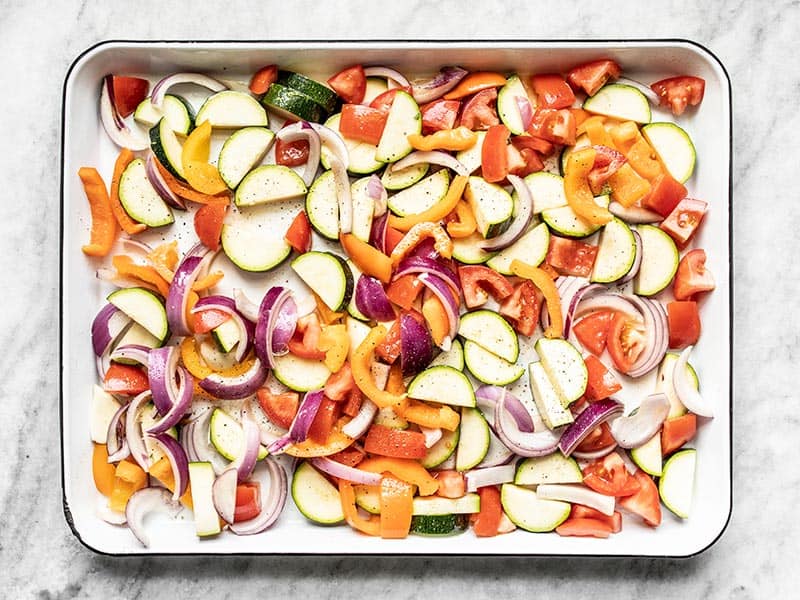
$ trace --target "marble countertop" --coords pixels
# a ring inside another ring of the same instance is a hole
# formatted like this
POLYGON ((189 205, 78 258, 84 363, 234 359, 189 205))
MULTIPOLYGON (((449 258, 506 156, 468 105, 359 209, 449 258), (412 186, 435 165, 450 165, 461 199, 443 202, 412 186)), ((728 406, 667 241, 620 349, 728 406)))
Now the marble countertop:
POLYGON ((0 106, 4 191, 0 262, 7 286, 1 341, 9 355, 2 359, 0 453, 6 473, 0 480, 0 571, 4 598, 143 598, 291 596, 296 597, 476 597, 715 598, 791 597, 800 583, 796 561, 800 528, 792 510, 800 501, 800 472, 797 467, 797 379, 798 317, 789 309, 800 274, 793 247, 800 216, 792 190, 797 172, 797 95, 800 73, 791 58, 799 53, 800 4, 793 2, 673 1, 657 7, 645 2, 481 2, 478 10, 460 0, 377 2, 295 0, 289 3, 229 1, 221 14, 218 3, 141 1, 135 2, 1 2, 0 42, 6 75, 0 106), (734 510, 727 531, 713 547, 692 560, 616 560, 593 559, 333 557, 114 559, 93 554, 77 541, 66 524, 61 507, 58 403, 59 165, 61 85, 70 63, 85 49, 104 39, 564 39, 687 38, 708 47, 725 64, 734 86, 734 209, 735 337, 734 510))

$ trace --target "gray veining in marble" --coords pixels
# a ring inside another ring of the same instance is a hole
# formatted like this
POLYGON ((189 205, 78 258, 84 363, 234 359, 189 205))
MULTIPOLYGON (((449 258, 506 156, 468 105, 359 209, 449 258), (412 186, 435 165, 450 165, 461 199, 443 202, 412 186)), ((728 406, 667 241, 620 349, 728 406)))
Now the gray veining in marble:
POLYGON ((800 274, 795 241, 800 224, 797 195, 800 71, 795 60, 800 53, 800 1, 762 1, 568 2, 465 2, 456 0, 379 2, 273 1, 221 3, 141 0, 137 2, 60 2, 1 0, 0 5, 0 47, 4 72, 0 109, 0 147, 3 158, 0 272, 4 286, 0 396, 0 596, 9 598, 350 597, 415 597, 730 598, 797 598, 800 576, 796 563, 800 534, 796 508, 799 502, 797 377, 798 319, 794 301, 800 274), (92 554, 72 536, 61 510, 58 438, 58 176, 61 87, 68 66, 81 51, 100 40, 116 39, 534 38, 690 38, 710 48, 727 68, 734 86, 735 392, 734 512, 727 531, 716 545, 693 560, 482 559, 360 558, 113 559, 92 554))

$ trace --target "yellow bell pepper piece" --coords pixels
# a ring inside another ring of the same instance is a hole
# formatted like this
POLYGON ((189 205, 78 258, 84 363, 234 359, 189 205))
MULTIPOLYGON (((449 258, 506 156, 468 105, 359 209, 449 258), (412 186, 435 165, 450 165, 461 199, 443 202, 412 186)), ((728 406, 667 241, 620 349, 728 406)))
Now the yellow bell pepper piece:
POLYGON ((317 344, 317 348, 325 352, 325 356, 324 363, 332 373, 338 372, 342 367, 347 358, 350 346, 350 340, 345 324, 334 324, 323 327, 317 344))
POLYGON ((194 129, 187 139, 183 146, 181 159, 185 177, 190 186, 196 190, 205 194, 214 195, 224 192, 228 190, 227 184, 222 179, 216 167, 208 163, 210 152, 210 138, 212 129, 210 122, 206 121, 194 129))
POLYGON ((613 216, 607 209, 600 206, 596 203, 587 177, 593 168, 596 154, 595 148, 589 147, 574 152, 569 155, 565 169, 564 182, 564 191, 570 207, 577 216, 592 224, 601 225, 611 221, 613 216))
POLYGON ((427 222, 437 222, 445 218, 448 214, 454 210, 460 201, 468 180, 466 176, 457 175, 453 179, 444 198, 428 209, 421 213, 413 214, 402 217, 390 214, 388 221, 388 226, 401 231, 407 232, 414 226, 420 223, 427 222))
POLYGON ((396 394, 383 390, 376 386, 371 371, 371 366, 375 349, 385 336, 387 332, 385 326, 379 325, 373 328, 354 352, 350 363, 354 380, 361 392, 377 405, 382 408, 402 409, 407 403, 407 394, 396 394))
POLYGON ((477 134, 464 126, 460 126, 453 129, 443 130, 437 131, 430 135, 424 136, 420 134, 410 134, 407 139, 415 150, 426 151, 440 150, 459 151, 468 149, 475 145, 478 138, 477 134))

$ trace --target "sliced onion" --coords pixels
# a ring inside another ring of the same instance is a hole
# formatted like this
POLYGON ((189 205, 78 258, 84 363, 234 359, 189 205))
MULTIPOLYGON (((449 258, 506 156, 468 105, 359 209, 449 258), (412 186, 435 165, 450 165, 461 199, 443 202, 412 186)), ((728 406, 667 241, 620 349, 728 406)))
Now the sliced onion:
POLYGON ((668 348, 668 325, 666 312, 658 301, 629 294, 626 299, 636 306, 643 315, 647 339, 647 345, 639 357, 626 374, 631 377, 637 378, 651 371, 661 362, 668 348))
POLYGON ((155 423, 148 431, 149 434, 158 434, 163 433, 178 423, 186 414, 190 410, 193 397, 193 378, 187 369, 180 365, 177 369, 178 380, 177 389, 177 395, 173 398, 173 402, 169 409, 160 420, 155 423))
MULTIPOLYGON (((444 266, 445 264, 436 249, 435 241, 432 237, 427 237, 418 242, 410 251, 407 256, 408 258, 417 257, 434 261, 444 266)), ((454 270, 448 268, 452 272, 454 270)))
POLYGON ((452 155, 442 151, 414 151, 390 166, 390 171, 397 171, 419 164, 435 164, 453 170, 457 175, 468 176, 470 172, 467 167, 452 155))
POLYGON ((609 516, 613 515, 615 506, 615 497, 596 492, 581 484, 561 483, 563 484, 539 484, 536 491, 537 497, 541 499, 556 500, 584 505, 595 509, 609 516))
POLYGON ((123 419, 131 403, 127 403, 120 406, 110 421, 107 432, 107 440, 106 445, 109 463, 117 462, 130 456, 130 449, 127 443, 125 435, 125 423, 123 419))
POLYGON ((444 309, 448 319, 449 327, 448 334, 440 345, 440 348, 445 351, 449 350, 451 345, 457 334, 460 320, 459 313, 459 306, 453 295, 449 285, 444 280, 437 276, 426 273, 420 273, 419 279, 440 301, 444 309))
POLYGON ((252 519, 230 524, 230 530, 237 535, 251 535, 259 533, 271 526, 282 512, 288 493, 288 482, 286 473, 281 465, 273 459, 269 457, 259 462, 254 471, 251 479, 259 483, 261 491, 261 509, 258 515, 252 519), (269 490, 265 495, 264 489, 269 490))
POLYGON ((622 404, 612 399, 605 399, 590 404, 586 409, 576 416, 575 421, 564 430, 558 445, 564 456, 570 456, 575 449, 586 437, 590 432, 602 423, 621 414, 624 409, 622 404))
POLYGON ((110 508, 108 504, 108 498, 98 494, 95 509, 95 515, 97 516, 107 523, 114 525, 124 525, 126 522, 126 517, 124 512, 119 512, 110 508))
POLYGON ((189 439, 191 452, 187 452, 193 461, 204 462, 209 462, 217 475, 221 474, 224 470, 228 468, 228 461, 223 457, 218 452, 210 441, 210 420, 213 413, 213 407, 203 412, 195 419, 185 426, 191 428, 189 439))
POLYGON ((433 342, 430 332, 426 326, 418 321, 409 313, 404 312, 400 315, 401 363, 401 369, 404 376, 414 375, 425 369, 433 358, 433 342))
POLYGON ((276 139, 289 143, 301 140, 307 141, 309 145, 309 149, 308 156, 302 178, 306 186, 310 186, 314 180, 319 166, 321 144, 319 135, 316 130, 303 120, 286 126, 279 130, 276 135, 276 139))
POLYGON ((688 410, 700 416, 710 418, 714 416, 713 410, 702 397, 689 378, 687 365, 693 346, 689 345, 681 353, 675 365, 673 373, 673 384, 677 397, 688 410))
POLYGON ((527 97, 517 96, 514 99, 520 114, 522 128, 527 131, 533 120, 533 108, 530 101, 527 97))
POLYGON ((339 229, 340 233, 350 233, 352 229, 352 213, 353 213, 350 181, 344 164, 335 156, 331 156, 329 160, 333 174, 339 210, 339 229))
POLYGON ((142 135, 135 135, 128 127, 116 109, 113 86, 113 75, 106 75, 103 81, 99 103, 101 120, 104 128, 110 139, 121 148, 127 148, 134 151, 140 151, 146 149, 149 145, 149 139, 142 135))
POLYGON ((145 519, 151 512, 162 511, 175 518, 182 509, 180 504, 173 499, 169 491, 160 487, 146 487, 133 493, 126 504, 125 513, 127 524, 133 534, 145 547, 149 547, 149 538, 144 526, 145 519))
POLYGON ((382 66, 364 67, 364 73, 366 77, 379 77, 386 78, 390 84, 393 82, 399 87, 404 88, 409 88, 411 85, 407 78, 397 71, 397 70, 382 66))
POLYGON ((382 283, 377 279, 371 276, 365 274, 361 274, 356 285, 355 294, 355 300, 356 306, 361 313, 371 320, 382 321, 390 321, 395 319, 395 312, 391 302, 389 301, 382 283))
POLYGON ((94 318, 91 328, 91 336, 92 344, 95 355, 99 357, 105 353, 108 353, 115 342, 124 332, 128 326, 132 323, 133 320, 111 303, 107 303, 100 310, 94 318))
POLYGON ((617 83, 628 85, 635 88, 647 97, 648 101, 655 106, 658 106, 660 102, 659 96, 648 86, 636 80, 625 77, 621 77, 617 79, 617 83))
POLYGON ((282 453, 290 445, 296 443, 301 443, 307 439, 310 428, 324 398, 324 389, 307 392, 299 405, 297 413, 294 418, 286 435, 276 441, 268 447, 270 454, 275 454, 282 453))
POLYGON ((311 459, 311 464, 318 469, 338 479, 343 479, 357 484, 368 485, 380 485, 383 476, 382 473, 373 473, 345 465, 326 457, 316 457, 311 459))
POLYGON ((435 76, 429 80, 418 82, 411 82, 412 94, 417 103, 422 104, 428 103, 441 97, 455 87, 469 72, 459 67, 445 67, 435 76))
POLYGON ((617 201, 612 201, 609 205, 608 210, 615 216, 630 224, 643 224, 659 222, 663 220, 663 217, 657 213, 638 206, 625 207, 617 201))
POLYGON ((574 322, 574 316, 578 306, 582 299, 591 295, 597 292, 603 291, 607 288, 599 284, 590 284, 588 285, 582 284, 571 296, 564 312, 564 325, 563 334, 565 339, 569 338, 570 331, 574 322))
POLYGON ((475 390, 476 399, 479 407, 486 415, 494 415, 496 406, 502 397, 505 399, 505 408, 515 421, 518 429, 523 432, 529 433, 534 431, 534 422, 530 413, 521 400, 507 391, 506 388, 487 384, 481 386, 475 390))
POLYGON ((497 466, 470 470, 465 473, 465 478, 467 486, 467 492, 475 492, 482 487, 498 485, 505 483, 512 482, 515 476, 516 468, 516 464, 506 464, 497 466))
POLYGON ((533 215, 533 200, 529 188, 521 178, 515 175, 509 174, 507 178, 514 188, 518 196, 517 202, 515 207, 516 213, 510 225, 504 232, 497 236, 484 241, 480 244, 482 249, 488 252, 495 252, 506 248, 518 240, 526 231, 533 215))
POLYGON ((258 320, 259 312, 259 306, 255 303, 251 301, 244 291, 240 288, 234 288, 233 295, 236 309, 246 318, 254 323, 258 320))
POLYGON ((209 252, 206 247, 204 251, 197 245, 185 256, 177 268, 169 288, 166 304, 166 309, 169 326, 173 334, 180 336, 188 336, 192 333, 186 319, 188 301, 192 286, 200 273, 204 256, 209 252))
POLYGON ((576 450, 572 452, 571 456, 580 460, 594 460, 608 455, 617 448, 616 442, 615 442, 597 450, 591 451, 585 451, 583 452, 576 450))
POLYGON ((607 293, 584 299, 579 303, 575 310, 573 317, 573 322, 585 315, 600 310, 609 310, 615 312, 619 312, 633 319, 643 319, 641 312, 621 295, 614 293, 607 293))
POLYGON ((237 362, 241 362, 249 350, 254 340, 255 334, 255 325, 236 308, 236 302, 231 298, 221 295, 212 295, 199 299, 190 312, 194 314, 200 311, 212 309, 227 313, 236 325, 239 332, 239 340, 236 345, 236 351, 234 355, 237 362))
POLYGON ((241 454, 229 465, 237 470, 238 478, 240 482, 245 481, 252 473, 258 458, 260 446, 260 429, 253 419, 248 416, 244 415, 242 419, 242 426, 245 445, 241 454))
POLYGON ((163 415, 170 411, 178 395, 176 379, 178 363, 180 356, 176 346, 165 346, 165 347, 150 349, 148 357, 148 379, 153 398, 153 402, 159 414, 163 415))
POLYGON ((137 344, 126 344, 116 347, 109 355, 110 359, 114 361, 126 360, 130 361, 134 361, 146 368, 149 368, 149 354, 151 349, 145 346, 137 344))
POLYGON ((505 465, 512 461, 516 456, 514 452, 506 446, 500 438, 494 433, 495 426, 492 418, 490 422, 489 441, 489 447, 485 456, 474 468, 486 468, 505 465))
POLYGON ((125 436, 130 449, 131 455, 139 466, 147 472, 149 469, 150 463, 149 454, 145 444, 142 432, 139 412, 142 407, 151 400, 152 395, 150 390, 146 390, 132 399, 126 417, 126 423, 125 436))
POLYGON ((387 211, 388 193, 381 180, 375 173, 369 177, 366 186, 367 195, 374 201, 373 217, 379 217, 386 214, 387 211))
POLYGON ((255 347, 257 356, 262 360, 267 367, 275 367, 275 357, 288 352, 288 342, 294 334, 297 323, 297 307, 293 299, 291 290, 281 286, 273 286, 266 293, 259 307, 259 314, 255 330, 255 347))
POLYGON ((641 237, 638 231, 632 229, 632 234, 634 238, 635 246, 635 252, 634 261, 628 272, 616 282, 619 285, 626 283, 632 280, 637 275, 641 265, 642 255, 642 242, 641 237))
POLYGON ((388 225, 388 213, 384 213, 383 215, 376 215, 372 222, 369 243, 374 247, 386 254, 386 236, 388 225))
POLYGON ((242 399, 254 394, 266 379, 268 371, 265 365, 256 357, 251 367, 244 373, 234 376, 227 376, 217 373, 213 373, 198 383, 200 387, 215 397, 223 400, 242 399))
POLYGON ((188 460, 185 451, 179 442, 169 435, 165 433, 159 433, 150 436, 160 447, 160 448, 169 461, 171 466, 175 484, 172 499, 176 501, 185 493, 189 482, 188 460))
POLYGON ((506 396, 504 393, 500 398, 495 406, 494 421, 496 434, 505 445, 516 454, 527 457, 543 456, 552 453, 558 447, 563 429, 551 430, 543 425, 533 432, 524 432, 519 429, 514 419, 510 418, 506 405, 506 396))
POLYGON ((443 437, 443 433, 441 428, 434 428, 419 426, 420 431, 425 437, 425 447, 430 448, 434 445, 443 437))
POLYGON ((152 152, 148 152, 145 163, 147 178, 157 193, 168 205, 181 210, 186 210, 185 202, 171 190, 156 164, 156 157, 152 152))
POLYGON ((354 439, 358 439, 365 433, 372 423, 378 411, 378 407, 368 398, 364 398, 358 413, 347 423, 342 428, 342 433, 354 439))
POLYGON ((339 159, 345 169, 349 168, 350 164, 349 157, 349 152, 344 140, 338 132, 326 126, 311 122, 306 123, 317 132, 320 138, 321 144, 332 155, 339 159))
POLYGON ((190 83, 204 87, 213 92, 219 92, 229 88, 225 84, 204 74, 187 72, 182 72, 169 75, 162 79, 153 87, 150 98, 152 106, 157 109, 161 109, 163 102, 165 96, 171 87, 180 84, 190 83))
POLYGON ((670 410, 670 402, 665 393, 657 393, 646 396, 642 401, 636 412, 628 416, 619 416, 610 423, 610 428, 612 435, 620 447, 628 449, 639 447, 651 439, 660 429, 670 410))
MULTIPOLYGON (((460 294, 461 287, 459 279, 453 270, 433 258, 426 256, 412 255, 402 260, 399 264, 393 279, 397 279, 405 275, 410 274, 428 273, 446 281, 456 294, 460 294)), ((424 242, 418 245, 423 245, 424 242)))
POLYGON ((233 468, 228 468, 216 478, 212 486, 212 498, 214 506, 220 516, 226 523, 231 524, 234 522, 236 503, 236 490, 238 481, 237 470, 233 468))

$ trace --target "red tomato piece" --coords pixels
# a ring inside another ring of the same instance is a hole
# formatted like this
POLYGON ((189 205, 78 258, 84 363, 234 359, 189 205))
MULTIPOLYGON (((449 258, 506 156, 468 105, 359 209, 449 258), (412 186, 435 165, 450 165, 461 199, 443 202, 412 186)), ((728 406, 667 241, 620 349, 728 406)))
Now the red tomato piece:
POLYGON ((558 109, 538 108, 534 112, 532 121, 528 131, 531 135, 542 138, 555 144, 562 145, 571 145, 575 144, 577 127, 574 113, 568 109, 558 109))
POLYGON ((278 80, 278 66, 274 64, 260 68, 253 76, 250 81, 249 86, 250 91, 254 94, 259 95, 266 93, 271 84, 278 80))
POLYGON ((339 452, 329 456, 330 459, 345 465, 353 467, 357 466, 366 456, 364 451, 355 445, 352 445, 339 452))
POLYGON ((140 103, 146 98, 149 88, 149 82, 142 78, 112 75, 113 100, 114 105, 120 116, 124 118, 132 114, 140 103))
POLYGON ((712 273, 705 267, 706 254, 703 249, 697 248, 683 256, 678 266, 673 284, 673 291, 676 300, 691 300, 697 293, 715 290, 715 283, 712 273))
POLYGON ((621 457, 616 452, 612 452, 602 458, 594 461, 583 468, 583 483, 600 494, 618 497, 629 496, 638 492, 640 488, 640 483, 628 473, 627 469, 621 457))
POLYGON ((616 62, 606 59, 589 62, 578 66, 569 71, 566 78, 568 82, 575 91, 582 89, 590 96, 594 95, 609 79, 614 79, 619 77, 621 73, 621 68, 616 62))
POLYGON ((385 362, 393 365, 400 355, 401 349, 400 324, 400 320, 396 319, 393 323, 380 343, 375 347, 375 354, 385 362))
POLYGON ((608 334, 606 346, 616 369, 623 373, 627 373, 635 363, 645 348, 647 343, 645 326, 641 321, 629 317, 621 313, 616 313, 612 321, 608 334))
POLYGON ((447 130, 455 128, 461 103, 457 100, 451 100, 439 99, 420 107, 422 118, 422 134, 428 135, 436 131, 447 130))
POLYGON ((439 487, 436 493, 439 496, 453 499, 463 497, 466 493, 466 482, 462 473, 454 470, 442 470, 433 472, 434 478, 438 481, 439 487))
POLYGON ((662 455, 666 456, 677 450, 689 441, 694 438, 697 428, 697 418, 695 414, 691 413, 690 413, 664 421, 661 433, 661 443, 662 455))
POLYGON ((521 335, 530 336, 534 333, 538 324, 542 301, 543 299, 536 287, 530 280, 524 280, 516 285, 512 294, 500 303, 500 314, 510 320, 515 330, 521 335))
POLYGON ((490 268, 479 265, 463 265, 458 268, 459 279, 461 283, 465 301, 468 308, 474 308, 485 304, 490 294, 496 300, 501 301, 510 296, 514 291, 514 287, 504 276, 490 268))
POLYGON ((473 130, 485 130, 492 126, 500 123, 496 109, 497 91, 494 87, 478 92, 466 101, 462 109, 459 124, 473 130))
POLYGON ((651 190, 641 201, 643 207, 656 212, 663 217, 667 217, 686 196, 687 192, 685 186, 676 180, 668 172, 663 172, 655 178, 652 184, 651 190))
POLYGON ((524 177, 531 173, 538 172, 544 169, 544 164, 540 156, 535 150, 526 147, 518 148, 513 144, 506 146, 507 153, 508 173, 522 177, 524 177))
POLYGON ((588 176, 588 180, 593 193, 599 194, 607 180, 626 162, 625 156, 616 150, 602 145, 593 146, 596 153, 593 167, 588 176))
POLYGON ((112 361, 104 377, 103 388, 106 392, 129 396, 135 396, 149 389, 150 385, 147 373, 139 366, 121 364, 112 361))
POLYGON ((346 415, 354 418, 359 412, 363 402, 363 396, 360 390, 355 386, 349 393, 346 401, 341 411, 346 415))
POLYGON ((511 137, 511 143, 518 149, 528 148, 535 151, 543 156, 548 156, 554 152, 555 146, 553 143, 538 137, 526 133, 511 137))
POLYGON ((304 210, 300 210, 285 234, 284 238, 289 245, 296 251, 301 254, 308 252, 311 248, 311 227, 310 222, 304 210))
POLYGON ((260 406, 265 414, 274 425, 288 430, 297 413, 299 405, 299 393, 292 391, 276 394, 267 388, 259 388, 257 391, 257 398, 260 406))
POLYGON ((352 374, 352 370, 349 363, 345 362, 341 368, 336 372, 331 374, 325 384, 324 393, 327 398, 336 401, 344 401, 349 395, 350 391, 356 387, 355 381, 352 374))
POLYGON ((589 314, 581 319, 573 325, 572 330, 583 347, 596 356, 600 356, 605 349, 608 332, 615 313, 610 310, 599 310, 589 314))
POLYGON ((670 235, 679 246, 684 246, 693 236, 697 230, 702 220, 707 208, 707 203, 700 200, 689 198, 683 198, 661 224, 660 228, 670 235))
POLYGON ((366 90, 366 77, 362 65, 355 65, 339 72, 327 80, 328 85, 346 102, 358 104, 363 101, 366 90))
POLYGON ((597 452, 617 444, 611 433, 608 423, 602 423, 593 429, 576 448, 576 452, 597 452))
POLYGON ((608 538, 612 531, 611 525, 603 521, 597 519, 584 517, 570 517, 555 528, 556 533, 562 536, 594 537, 598 538, 608 538))
POLYGON ((289 340, 288 344, 290 353, 300 357, 315 360, 323 360, 325 357, 325 352, 321 351, 317 348, 321 331, 321 327, 318 317, 313 313, 298 320, 294 336, 289 340))
POLYGON ((260 490, 260 484, 257 482, 245 482, 237 485, 236 490, 236 500, 234 518, 235 523, 246 521, 254 518, 259 515, 261 511, 260 490))
POLYGON ((369 105, 370 107, 388 112, 390 109, 399 88, 393 88, 381 93, 372 100, 369 105))
POLYGON ((339 129, 340 133, 346 138, 364 142, 375 145, 379 144, 388 116, 388 111, 359 104, 344 104, 342 108, 339 129))
POLYGON ((575 97, 573 91, 564 78, 558 74, 540 74, 532 76, 531 83, 537 99, 537 106, 543 108, 551 108, 555 109, 568 108, 575 102, 575 97))
POLYGON ((424 457, 428 453, 425 444, 425 435, 418 431, 394 429, 383 425, 373 424, 367 432, 364 443, 364 449, 371 454, 396 458, 419 459, 424 457))
POLYGON ((199 240, 206 246, 212 250, 218 250, 220 246, 220 238, 224 220, 228 206, 227 202, 210 202, 201 206, 194 215, 194 228, 199 240))
POLYGON ((193 319, 192 328, 195 334, 206 334, 231 318, 229 313, 211 308, 199 311, 193 314, 193 319))
POLYGON ((622 527, 622 522, 621 513, 616 511, 610 516, 605 514, 594 508, 578 504, 573 504, 570 514, 570 518, 589 518, 598 520, 607 523, 611 528, 612 533, 618 533, 622 527))
POLYGON ((385 240, 385 249, 384 253, 389 256, 395 248, 405 236, 405 232, 403 232, 391 227, 387 227, 386 231, 385 240))
POLYGON ((478 489, 478 493, 480 497, 480 510, 473 522, 473 530, 476 536, 481 537, 490 537, 498 535, 503 513, 499 488, 495 486, 486 486, 478 489))
POLYGON ((691 301, 674 301, 667 304, 667 312, 669 331, 669 347, 673 349, 679 349, 691 345, 696 344, 701 334, 701 324, 697 302, 691 301))
POLYGON ((310 150, 309 143, 307 140, 297 140, 289 142, 277 139, 275 146, 275 163, 281 165, 291 167, 301 166, 307 162, 310 150))
POLYGON ((481 149, 481 169, 483 178, 489 182, 498 182, 504 180, 508 172, 508 157, 507 148, 510 132, 504 124, 499 124, 488 127, 481 149))
POLYGON ((561 275, 569 275, 587 277, 591 274, 597 252, 599 247, 580 241, 551 235, 549 248, 545 261, 561 275))
POLYGON ((315 443, 322 445, 327 444, 328 438, 334 426, 340 415, 341 409, 340 403, 324 397, 308 431, 308 439, 315 443))
POLYGON ((406 310, 411 309, 414 303, 424 287, 422 281, 414 274, 409 274, 400 277, 392 281, 387 288, 386 293, 390 301, 406 310))
POLYGON ((598 401, 610 397, 623 388, 617 379, 596 356, 590 355, 585 358, 585 364, 587 368, 588 378, 586 389, 584 396, 589 402, 598 401))
POLYGON ((660 105, 665 106, 669 106, 674 115, 681 115, 685 110, 688 105, 695 106, 699 105, 704 97, 705 81, 698 77, 685 75, 663 79, 652 84, 651 88, 659 97, 660 105))
POLYGON ((661 510, 658 489, 652 478, 642 470, 637 469, 633 477, 639 484, 639 491, 631 495, 618 499, 617 503, 622 508, 643 518, 646 524, 655 527, 659 525, 661 521, 661 510))

